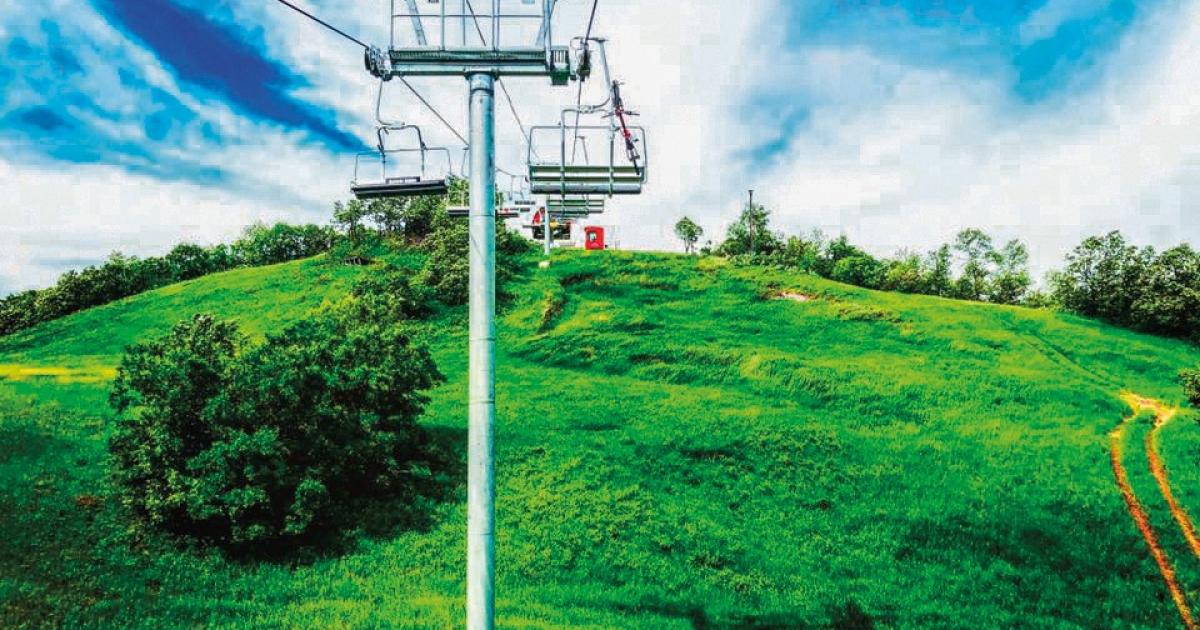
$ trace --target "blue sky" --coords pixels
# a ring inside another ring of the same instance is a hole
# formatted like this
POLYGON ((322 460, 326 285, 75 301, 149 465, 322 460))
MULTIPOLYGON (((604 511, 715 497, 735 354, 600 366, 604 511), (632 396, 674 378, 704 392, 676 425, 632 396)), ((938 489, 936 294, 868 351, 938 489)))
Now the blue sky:
MULTIPOLYGON (((1121 147, 1131 111, 1158 97, 1163 83, 1143 78, 1188 35, 1177 25, 1197 13, 1194 0, 905 0, 769 1, 699 4, 688 15, 651 0, 602 0, 598 30, 613 39, 613 62, 651 133, 654 187, 646 199, 623 201, 612 217, 630 246, 674 248, 667 227, 685 210, 718 235, 748 186, 762 190, 783 228, 846 231, 880 253, 905 245, 923 247, 967 224, 1017 232, 1024 225, 1050 261, 1080 232, 1128 223, 1135 231, 1148 211, 1156 223, 1142 235, 1156 241, 1197 228, 1161 205, 1191 194, 1179 174, 1189 155, 1179 147, 1163 148, 1161 170, 1137 179, 1157 182, 1158 189, 1119 190, 1113 202, 1087 214, 1088 176, 1075 165, 1077 191, 1055 188, 1054 209, 1031 211, 1025 189, 1044 184, 1044 166, 1063 150, 1107 138, 1121 147), (917 210, 936 214, 927 231, 895 230, 917 210)), ((329 205, 343 195, 353 154, 369 142, 374 83, 362 70, 359 48, 306 22, 280 4, 258 0, 50 0, 37 4, 0 0, 0 37, 7 62, 0 70, 0 169, 18 193, 1 202, 0 244, 0 293, 46 283, 67 267, 101 259, 115 248, 147 255, 180 240, 220 240, 256 219, 323 220, 329 205)), ((311 0, 300 3, 365 39, 381 44, 387 27, 377 6, 353 0, 311 0)), ((525 119, 549 122, 571 95, 539 84, 514 82, 512 90, 525 119)), ((461 89, 449 81, 421 85, 460 129, 464 127, 461 89)), ((393 94, 395 116, 424 123, 436 141, 453 142, 410 98, 393 94)), ((520 167, 520 138, 501 107, 502 165, 520 167)), ((564 2, 561 28, 583 21, 582 8, 564 2)), ((1098 171, 1129 174, 1130 163, 1109 160, 1098 171)))

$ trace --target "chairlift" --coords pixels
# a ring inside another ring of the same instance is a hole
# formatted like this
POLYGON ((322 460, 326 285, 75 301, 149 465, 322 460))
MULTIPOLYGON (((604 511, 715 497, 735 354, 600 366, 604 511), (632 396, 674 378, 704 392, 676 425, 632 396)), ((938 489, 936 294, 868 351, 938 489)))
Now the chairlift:
POLYGON ((511 179, 509 190, 503 193, 498 213, 513 216, 520 216, 533 210, 537 203, 529 190, 524 178, 518 178, 515 174, 504 172, 511 179))
POLYGON ((548 217, 551 230, 551 235, 554 240, 570 240, 572 222, 549 212, 547 208, 543 207, 532 212, 528 222, 523 227, 531 230, 531 235, 534 240, 543 240, 545 235, 544 227, 548 217))
POLYGON ((569 217, 580 218, 603 213, 605 209, 605 198, 583 196, 581 197, 548 197, 547 202, 547 209, 554 217, 569 217))
MULTIPOLYGON (((611 79, 605 52, 605 40, 600 38, 583 39, 578 37, 572 44, 580 56, 590 58, 589 44, 596 44, 608 92, 603 102, 563 110, 558 126, 537 126, 530 129, 527 141, 529 178, 532 193, 563 196, 594 195, 639 195, 647 178, 647 170, 645 130, 641 127, 629 127, 625 118, 637 113, 625 110, 619 87, 620 83, 611 79), (546 141, 557 131, 558 148, 543 159, 536 150, 539 140, 546 141), (588 155, 587 145, 589 141, 608 147, 595 159, 588 155), (581 124, 583 116, 603 115, 608 124, 581 124), (625 154, 625 160, 618 159, 618 145, 625 154), (582 143, 585 147, 581 158, 578 149, 582 143)), ((586 68, 592 63, 588 61, 580 64, 586 68)))
POLYGON ((624 130, 629 134, 628 139, 613 126, 587 125, 569 126, 564 119, 558 126, 543 126, 530 128, 530 143, 536 142, 536 136, 557 131, 560 137, 560 148, 557 155, 549 159, 535 160, 531 151, 528 157, 531 192, 535 194, 558 195, 633 195, 640 194, 647 179, 648 162, 645 158, 647 151, 644 128, 630 127, 624 130), (578 141, 581 137, 601 135, 607 136, 608 149, 600 160, 571 160, 568 151, 568 134, 578 141), (641 163, 633 162, 627 164, 618 160, 618 142, 627 150, 630 145, 640 148, 641 163))
POLYGON ((449 178, 452 174, 450 149, 443 147, 430 147, 426 145, 419 127, 405 124, 395 125, 388 124, 377 127, 378 144, 376 150, 356 155, 354 177, 351 190, 355 197, 363 200, 387 198, 400 198, 446 194, 449 189, 449 178), (387 141, 389 134, 411 131, 415 134, 416 145, 389 148, 387 141), (379 176, 375 178, 360 177, 366 157, 379 163, 379 176), (437 168, 431 162, 441 162, 441 157, 445 157, 445 169, 437 168), (404 159, 416 157, 417 165, 406 164, 404 159), (399 167, 406 167, 404 172, 399 172, 399 167))

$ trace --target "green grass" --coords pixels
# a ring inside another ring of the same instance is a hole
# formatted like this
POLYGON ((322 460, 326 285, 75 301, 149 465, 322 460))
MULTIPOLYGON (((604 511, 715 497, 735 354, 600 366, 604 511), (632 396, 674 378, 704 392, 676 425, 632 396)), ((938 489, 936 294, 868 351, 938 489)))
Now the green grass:
MULTIPOLYGON (((1179 620, 1112 479, 1106 437, 1129 411, 1118 395, 1129 390, 1178 404, 1177 370, 1200 362, 1200 352, 1190 346, 1047 312, 866 291, 799 274, 728 266, 720 260, 646 254, 559 252, 549 271, 530 267, 500 325, 497 392, 498 622, 508 628, 852 627, 866 620, 894 627, 1171 627, 1179 620), (771 299, 780 289, 812 296, 807 302, 771 299)), ((175 321, 201 311, 236 319, 253 335, 272 330, 343 292, 362 270, 311 260, 206 277, 97 308, 0 341, 0 626, 141 627, 449 627, 461 624, 466 477, 457 469, 455 498, 437 506, 425 527, 365 533, 355 547, 282 562, 239 562, 137 533, 117 510, 106 474, 106 375, 128 343, 163 332, 175 321)), ((448 383, 436 390, 423 425, 465 457, 465 320, 462 310, 442 314, 430 327, 429 340, 448 383)), ((1164 455, 1181 501, 1200 511, 1200 429, 1191 415, 1164 430, 1164 455)), ((1172 556, 1191 595, 1200 587, 1200 562, 1179 553, 1172 556)), ((1156 488, 1135 477, 1140 498, 1155 511, 1156 488)))

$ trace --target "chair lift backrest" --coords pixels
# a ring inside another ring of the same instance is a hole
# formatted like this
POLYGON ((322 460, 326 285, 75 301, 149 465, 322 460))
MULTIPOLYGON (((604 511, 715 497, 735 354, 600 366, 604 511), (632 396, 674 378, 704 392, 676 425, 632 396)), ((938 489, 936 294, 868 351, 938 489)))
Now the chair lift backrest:
POLYGON ((649 168, 649 152, 645 137, 645 130, 641 127, 629 127, 630 131, 642 154, 642 165, 624 164, 624 140, 612 125, 591 125, 569 126, 563 121, 559 126, 531 127, 528 160, 531 192, 535 194, 558 195, 623 195, 640 194, 646 181, 649 168), (575 138, 588 137, 583 134, 608 135, 608 152, 598 159, 585 156, 583 161, 571 160, 568 149, 568 130, 575 138), (535 159, 532 149, 539 135, 544 137, 553 131, 559 134, 559 148, 554 159, 535 159))
POLYGON ((377 151, 356 155, 352 192, 358 199, 371 199, 445 194, 448 189, 448 177, 453 173, 449 148, 440 147, 428 147, 424 142, 420 129, 411 125, 381 125, 377 130, 378 142, 377 151), (416 134, 417 147, 389 149, 386 139, 391 132, 411 131, 416 134), (361 162, 366 156, 378 160, 380 167, 379 178, 360 178, 361 162), (417 165, 407 165, 407 172, 400 174, 389 173, 389 160, 397 160, 408 156, 417 156, 417 165), (432 156, 445 156, 446 168, 433 173, 430 164, 432 156))

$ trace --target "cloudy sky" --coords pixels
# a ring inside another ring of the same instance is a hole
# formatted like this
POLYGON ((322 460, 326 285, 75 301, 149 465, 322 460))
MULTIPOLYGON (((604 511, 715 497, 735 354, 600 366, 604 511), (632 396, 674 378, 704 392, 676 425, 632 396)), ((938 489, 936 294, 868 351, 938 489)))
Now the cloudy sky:
MULTIPOLYGON (((625 83, 626 100, 649 131, 651 185, 643 197, 615 200, 601 222, 614 227, 622 247, 677 249, 670 227, 683 214, 691 215, 717 241, 752 187, 784 230, 843 232, 878 254, 933 247, 966 226, 984 227, 1000 238, 1021 237, 1031 245, 1039 272, 1053 265, 1084 235, 1120 228, 1138 241, 1166 246, 1200 237, 1200 0, 749 0, 733 3, 600 0, 595 32, 609 38, 611 68, 625 83)), ((116 249, 141 256, 162 253, 181 240, 205 243, 227 240, 254 220, 326 221, 332 202, 346 197, 356 152, 371 142, 377 83, 363 71, 360 49, 271 0, 0 0, 0 264, 0 293, 48 284, 63 270, 97 262, 116 249)), ((385 0, 294 0, 361 39, 385 47, 389 33, 385 0)), ((525 125, 553 123, 575 90, 550 87, 546 81, 512 79, 506 84, 525 125)), ((384 116, 422 125, 432 146, 460 143, 394 81, 384 89, 384 116)), ((464 80, 414 79, 414 83, 460 131, 466 128, 464 80)), ((519 129, 502 96, 496 101, 501 167, 519 172, 524 153, 519 129)), ((555 27, 558 34, 581 34, 591 1, 561 0, 555 27)))

